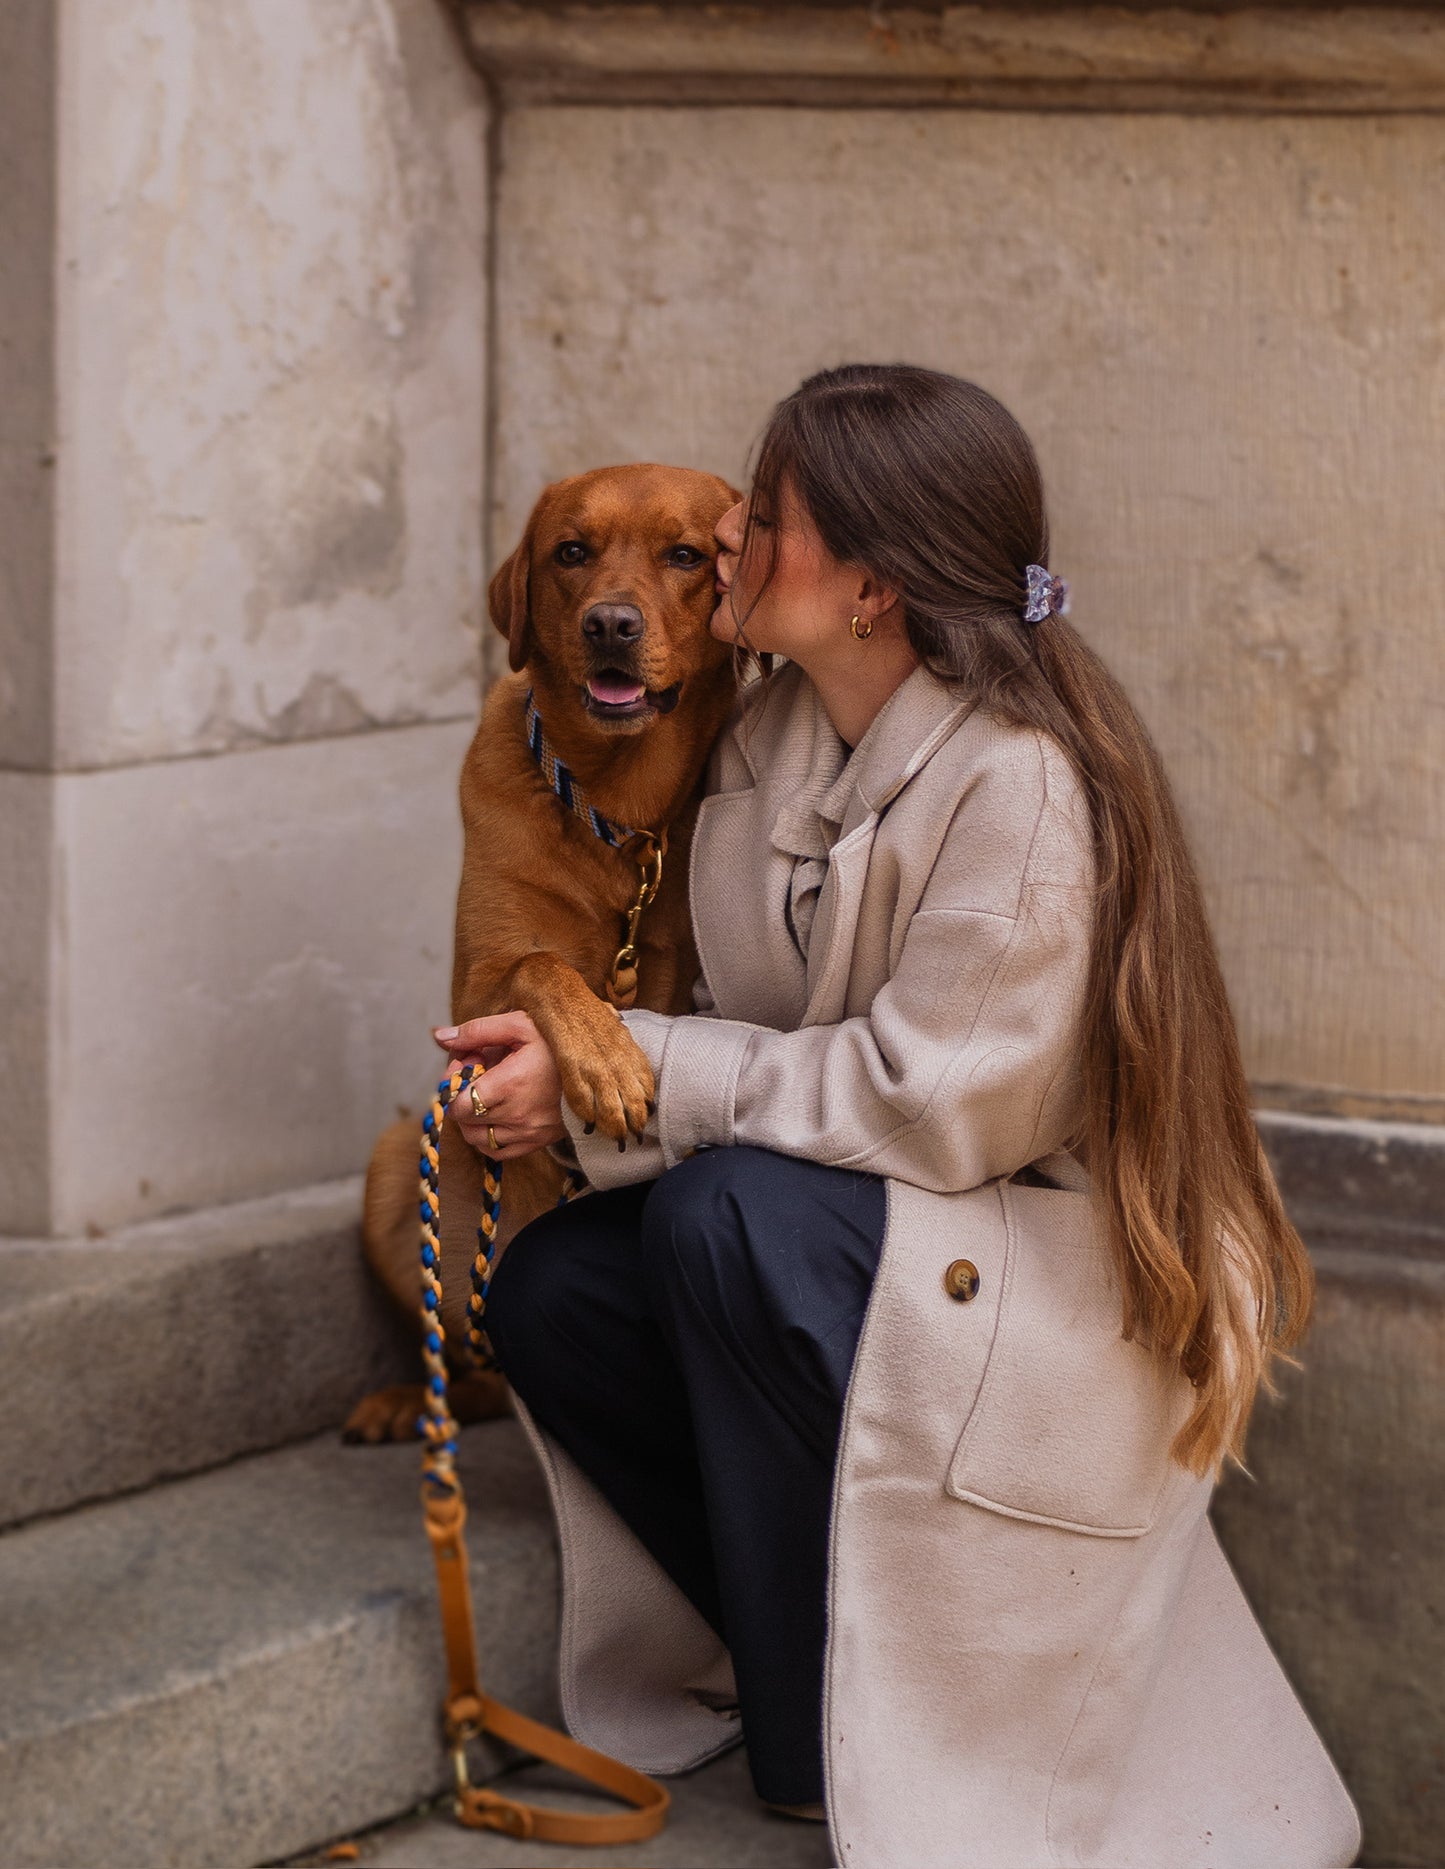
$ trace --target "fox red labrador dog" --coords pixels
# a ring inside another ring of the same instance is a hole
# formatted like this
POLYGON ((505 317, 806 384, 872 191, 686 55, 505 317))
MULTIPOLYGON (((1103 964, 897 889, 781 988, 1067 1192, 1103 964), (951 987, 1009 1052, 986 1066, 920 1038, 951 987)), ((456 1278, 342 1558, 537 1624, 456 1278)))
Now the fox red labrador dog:
MULTIPOLYGON (((644 1126, 653 1092, 651 1069, 613 1008, 630 1003, 672 1013, 687 1011, 697 967, 688 908, 688 850, 706 758, 737 691, 732 652, 712 636, 716 522, 739 495, 707 473, 652 465, 601 468, 550 485, 538 500, 519 545, 490 581, 490 618, 508 642, 511 672, 492 687, 460 776, 465 852, 457 905, 451 1000, 452 1023, 512 1010, 528 1013, 556 1057, 566 1100, 578 1117, 621 1141, 644 1126), (666 833, 660 882, 636 929, 635 955, 619 958, 650 843, 639 832, 666 833)), ((409 1119, 390 1126, 375 1144, 366 1182, 362 1236, 368 1261, 394 1299, 415 1317, 419 1303, 417 1192, 418 1125, 409 1119)), ((441 1139, 443 1323, 448 1346, 464 1343, 468 1276, 483 1197, 482 1161, 452 1121, 441 1139)), ((565 1171, 547 1149, 507 1160, 498 1249, 559 1196, 565 1171)), ((345 1426, 350 1440, 380 1441, 411 1436, 423 1403, 420 1386, 403 1385, 364 1397, 345 1426)), ((453 1412, 465 1422, 501 1412, 507 1404, 503 1379, 459 1366, 451 1394, 453 1412)))

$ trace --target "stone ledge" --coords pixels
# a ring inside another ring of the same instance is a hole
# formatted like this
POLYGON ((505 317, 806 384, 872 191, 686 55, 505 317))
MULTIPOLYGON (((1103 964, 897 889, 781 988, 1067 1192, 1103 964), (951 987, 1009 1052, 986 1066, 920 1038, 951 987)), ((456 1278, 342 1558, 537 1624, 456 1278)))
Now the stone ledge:
POLYGON ((1282 1372, 1279 1400, 1261 1400, 1248 1440, 1249 1475, 1230 1473, 1215 1498, 1213 1513, 1224 1547, 1275 1650, 1341 1769, 1361 1812, 1365 1835, 1361 1864, 1436 1869, 1445 1817, 1445 1776, 1437 1738, 1445 1723, 1445 1599, 1440 1558, 1445 1530, 1445 1264, 1360 1233, 1357 1244, 1314 1246, 1318 1285, 1315 1322, 1300 1352, 1302 1368, 1282 1372))
POLYGON ((1308 1243, 1317 1276, 1316 1314, 1297 1369, 1282 1372, 1279 1400, 1262 1399, 1248 1441, 1249 1475, 1230 1473, 1212 1508, 1224 1544, 1264 1628, 1356 1796, 1366 1831, 1362 1864, 1434 1867, 1445 1816, 1445 1777, 1433 1739, 1445 1718, 1445 1608, 1439 1553, 1445 1538, 1445 1386, 1445 1127, 1257 1111, 1260 1132, 1291 1215, 1308 1243))
POLYGON ((951 105, 1056 111, 1343 112, 1445 110, 1445 20, 1435 8, 1301 5, 1212 10, 1056 4, 1037 7, 974 6, 522 4, 517 0, 451 0, 475 60, 508 103, 951 105))
POLYGON ((1445 1128, 1424 1124, 1371 1122, 1264 1110, 1256 1112, 1261 1136, 1290 1214, 1312 1248, 1388 1246, 1397 1251, 1445 1257, 1445 1128))
MULTIPOLYGON (((273 1859, 415 1807, 446 1784, 438 1714, 446 1682, 431 1556, 419 1509, 416 1448, 344 1448, 330 1437, 0 1536, 0 1647, 7 1664, 0 1706, 0 1807, 6 1869, 78 1869, 101 1862, 125 1869, 222 1869, 273 1859)), ((468 1534, 485 1684, 532 1715, 555 1721, 556 1561, 544 1486, 515 1423, 492 1423, 463 1435, 461 1461, 471 1509, 468 1534)))
POLYGON ((0 1526, 137 1488, 339 1425, 354 1400, 371 1388, 413 1372, 408 1338, 363 1265, 358 1234, 360 1179, 350 1179, 134 1226, 97 1239, 0 1240, 0 1362, 15 1405, 0 1414, 0 1526))

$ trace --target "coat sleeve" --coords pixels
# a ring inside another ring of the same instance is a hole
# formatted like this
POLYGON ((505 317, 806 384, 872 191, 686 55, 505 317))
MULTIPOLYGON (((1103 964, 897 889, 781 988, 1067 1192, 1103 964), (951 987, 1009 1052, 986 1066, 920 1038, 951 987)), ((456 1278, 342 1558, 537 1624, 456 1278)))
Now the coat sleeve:
POLYGON ((1016 1169, 1065 1144, 1077 1120, 1079 1020, 1087 975, 1093 904, 1091 843, 1085 806, 1059 754, 1040 761, 1037 785, 1019 787, 1017 774, 984 774, 967 788, 943 839, 925 890, 907 924, 892 974, 864 1015, 786 1033, 714 1017, 629 1013, 625 1019, 657 1073, 659 1114, 644 1141, 625 1152, 580 1145, 584 1170, 601 1186, 658 1174, 698 1147, 751 1143, 812 1160, 874 1172, 939 1192, 960 1191, 1016 1169))

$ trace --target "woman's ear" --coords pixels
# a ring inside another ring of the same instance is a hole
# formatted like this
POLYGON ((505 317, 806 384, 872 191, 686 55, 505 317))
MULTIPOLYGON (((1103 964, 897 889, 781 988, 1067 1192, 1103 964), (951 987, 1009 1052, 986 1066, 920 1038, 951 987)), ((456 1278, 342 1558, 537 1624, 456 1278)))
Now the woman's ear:
POLYGON ((900 602, 899 592, 869 573, 864 573, 859 581, 854 600, 857 611, 864 619, 874 622, 894 609, 900 602))
POLYGON ((488 605, 491 622, 509 642, 509 663, 512 671, 518 671, 527 663, 532 651, 532 631, 530 611, 530 561, 532 545, 532 531, 530 525, 518 545, 492 576, 488 589, 488 605))

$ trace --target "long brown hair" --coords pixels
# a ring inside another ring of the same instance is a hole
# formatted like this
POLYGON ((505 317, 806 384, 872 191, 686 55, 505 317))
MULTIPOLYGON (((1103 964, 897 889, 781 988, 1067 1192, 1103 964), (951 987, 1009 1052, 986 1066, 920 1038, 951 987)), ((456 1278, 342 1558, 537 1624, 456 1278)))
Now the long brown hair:
POLYGON ((1040 467, 1024 430, 997 400, 971 382, 910 365, 851 365, 814 375, 776 409, 761 441, 742 554, 763 572, 749 577, 754 603, 766 582, 768 539, 753 523, 792 490, 836 559, 861 566, 900 595, 909 639, 924 664, 1004 719, 1049 735, 1067 755, 1090 801, 1096 857, 1094 926, 1081 1036, 1083 1111, 1078 1146, 1097 1192, 1122 1287, 1123 1332, 1183 1371, 1194 1387, 1194 1408, 1172 1444, 1177 1461, 1200 1474, 1241 1453, 1252 1402, 1275 1357, 1298 1339, 1309 1319, 1314 1286, 1308 1257, 1284 1210, 1260 1146, 1234 1024, 1196 873, 1158 752, 1118 681, 1062 615, 1024 624, 1026 565, 1049 563, 1040 467))

